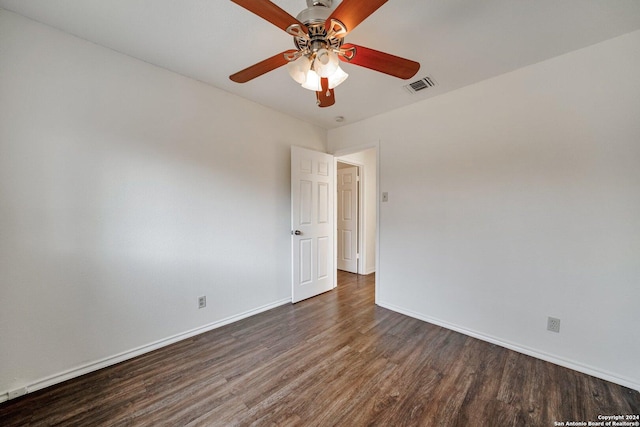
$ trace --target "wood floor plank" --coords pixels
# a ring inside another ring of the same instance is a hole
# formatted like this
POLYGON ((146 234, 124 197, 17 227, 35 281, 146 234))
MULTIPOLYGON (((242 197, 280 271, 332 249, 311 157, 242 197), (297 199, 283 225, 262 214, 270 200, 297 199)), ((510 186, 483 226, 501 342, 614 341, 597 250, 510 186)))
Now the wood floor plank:
POLYGON ((374 277, 340 272, 338 289, 294 305, 285 305, 112 366, 22 397, 0 405, 0 426, 40 426, 272 426, 553 426, 555 421, 596 421, 599 414, 640 414, 640 393, 632 390, 478 340, 374 305, 374 277))

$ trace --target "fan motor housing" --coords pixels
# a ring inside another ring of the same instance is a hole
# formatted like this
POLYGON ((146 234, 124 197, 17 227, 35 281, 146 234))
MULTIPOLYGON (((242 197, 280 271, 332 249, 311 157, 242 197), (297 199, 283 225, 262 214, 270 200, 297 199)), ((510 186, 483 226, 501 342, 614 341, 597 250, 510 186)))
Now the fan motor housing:
POLYGON ((307 26, 309 39, 302 37, 294 37, 294 43, 298 50, 314 52, 321 48, 339 49, 344 39, 335 37, 327 38, 327 32, 325 28, 325 23, 331 14, 332 10, 330 8, 332 4, 332 0, 306 0, 309 7, 299 13, 296 18, 301 22, 307 26))
POLYGON ((319 5, 311 6, 305 9, 298 14, 297 17, 298 20, 308 26, 318 24, 323 24, 330 15, 331 13, 331 9, 325 6, 319 5))

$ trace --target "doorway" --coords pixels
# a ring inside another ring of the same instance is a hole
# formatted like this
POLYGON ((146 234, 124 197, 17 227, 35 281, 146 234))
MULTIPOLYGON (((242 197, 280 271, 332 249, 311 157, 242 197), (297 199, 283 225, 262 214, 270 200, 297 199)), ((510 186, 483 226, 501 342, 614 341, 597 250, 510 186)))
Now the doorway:
POLYGON ((337 256, 336 265, 338 270, 344 271, 357 274, 361 270, 358 265, 358 261, 360 256, 359 239, 359 225, 360 221, 359 217, 359 213, 361 209, 360 196, 360 166, 338 160, 336 170, 336 188, 337 192, 336 203, 337 208, 336 223, 337 256))
POLYGON ((362 275, 367 275, 377 272, 378 249, 377 239, 378 197, 378 148, 376 144, 370 146, 348 151, 342 151, 335 153, 336 165, 336 230, 335 234, 336 250, 336 270, 348 271, 362 275), (345 265, 344 261, 351 261, 345 265))

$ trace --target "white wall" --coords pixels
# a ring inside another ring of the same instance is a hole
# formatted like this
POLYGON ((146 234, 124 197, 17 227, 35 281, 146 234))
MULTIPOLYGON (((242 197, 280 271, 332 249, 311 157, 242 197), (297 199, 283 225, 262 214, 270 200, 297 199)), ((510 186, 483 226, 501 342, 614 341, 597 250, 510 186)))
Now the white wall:
POLYGON ((161 344, 230 319, 290 301, 290 144, 325 151, 326 131, 203 84, 81 40, 0 9, 0 400, 6 399, 4 392, 27 386, 32 390, 113 361, 149 349, 152 343, 161 344), (207 308, 197 310, 197 297, 207 295, 207 308), (300 133, 308 136, 304 142, 297 138, 300 133))
POLYGON ((640 32, 635 32, 367 120, 329 131, 329 149, 334 151, 380 139, 380 191, 389 192, 389 202, 380 206, 379 304, 629 386, 640 389, 640 309, 640 72, 640 32), (546 331, 547 315, 561 318, 560 334, 546 331))
POLYGON ((370 274, 376 271, 376 220, 377 209, 376 205, 377 183, 377 159, 376 148, 369 148, 358 152, 338 157, 341 161, 351 162, 362 166, 361 186, 363 186, 362 204, 363 212, 362 218, 363 222, 362 229, 364 233, 363 240, 363 244, 364 250, 360 252, 363 266, 359 274, 370 274))

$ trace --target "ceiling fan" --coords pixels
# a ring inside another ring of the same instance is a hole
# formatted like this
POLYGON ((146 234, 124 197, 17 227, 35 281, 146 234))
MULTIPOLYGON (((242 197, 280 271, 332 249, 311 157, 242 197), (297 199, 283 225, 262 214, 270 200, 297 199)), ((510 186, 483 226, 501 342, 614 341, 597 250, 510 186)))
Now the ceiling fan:
POLYGON ((286 65, 292 78, 304 88, 315 91, 318 107, 328 107, 335 103, 334 88, 344 81, 348 76, 339 66, 340 61, 360 66, 403 79, 408 79, 414 76, 420 67, 420 63, 354 44, 344 44, 344 37, 358 25, 384 4, 388 0, 343 0, 334 11, 330 10, 334 0, 305 0, 308 7, 295 18, 269 0, 230 0, 280 28, 293 36, 296 49, 286 50, 230 76, 231 80, 238 83, 244 83, 282 66, 286 65))

